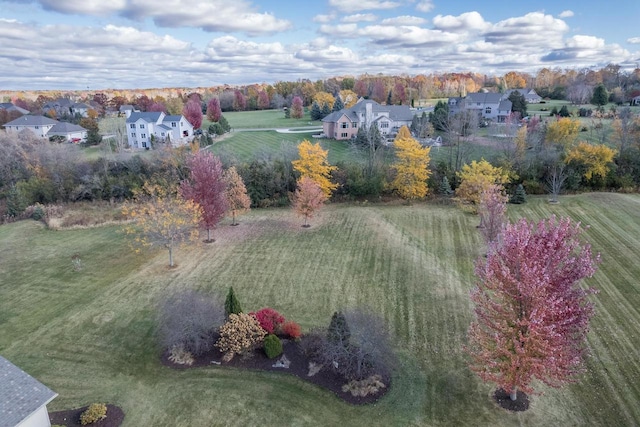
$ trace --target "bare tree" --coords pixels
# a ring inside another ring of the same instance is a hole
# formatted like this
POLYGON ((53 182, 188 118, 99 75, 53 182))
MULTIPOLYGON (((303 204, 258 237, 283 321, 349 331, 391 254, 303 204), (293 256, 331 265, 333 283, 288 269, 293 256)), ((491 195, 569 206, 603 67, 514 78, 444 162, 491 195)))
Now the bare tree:
POLYGON ((447 118, 445 125, 445 130, 447 142, 450 147, 449 167, 455 170, 460 170, 463 164, 467 163, 469 156, 473 149, 470 143, 479 126, 478 115, 473 111, 462 111, 447 118))
POLYGON ((161 302, 158 315, 158 330, 163 348, 170 349, 174 347, 181 347, 185 350, 195 355, 201 354, 211 349, 214 343, 214 335, 218 327, 224 323, 225 319, 224 306, 218 298, 200 293, 193 290, 183 290, 166 298, 161 302))
POLYGON ((565 181, 567 178, 566 170, 566 166, 562 163, 557 163, 552 167, 547 179, 547 187, 552 197, 550 201, 552 203, 558 203, 557 197, 561 191, 565 181))

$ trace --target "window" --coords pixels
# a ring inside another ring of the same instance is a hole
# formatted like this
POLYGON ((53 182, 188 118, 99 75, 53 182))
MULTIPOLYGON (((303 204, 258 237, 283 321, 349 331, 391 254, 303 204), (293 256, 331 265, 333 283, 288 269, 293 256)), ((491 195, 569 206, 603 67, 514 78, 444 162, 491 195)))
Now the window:
POLYGON ((384 129, 389 128, 389 122, 381 122, 380 125, 380 127, 384 129))
POLYGON ((142 133, 144 134, 141 134, 141 138, 144 139, 146 138, 146 134, 142 133))
POLYGON ((172 123, 172 127, 177 127, 177 126, 176 122, 172 122, 171 125, 172 123))
POLYGON ((479 102, 477 102, 477 106, 480 106, 482 104, 479 102))
POLYGON ((348 133, 341 133, 341 137, 343 138, 347 138, 348 137, 348 133))
POLYGON ((130 124, 130 128, 133 129, 135 129, 136 125, 135 127, 135 124, 131 123, 133 124, 130 124))
POLYGON ((162 131, 161 136, 164 137, 165 135, 164 131, 163 133, 162 131))
POLYGON ((144 124, 140 124, 140 129, 144 129, 145 127, 145 125, 144 124))
POLYGON ((485 112, 485 114, 491 114, 491 107, 486 107, 485 112))
POLYGON ((348 122, 342 122, 341 124, 340 122, 340 126, 343 130, 344 129, 348 128, 348 122))
POLYGON ((355 128, 357 128, 358 127, 356 122, 354 122, 353 124, 352 122, 352 127, 355 128))
POLYGON ((131 135, 134 139, 136 137, 136 133, 134 132, 132 132, 131 135))
POLYGON ((39 129, 39 126, 37 125, 36 124, 35 129, 39 129))

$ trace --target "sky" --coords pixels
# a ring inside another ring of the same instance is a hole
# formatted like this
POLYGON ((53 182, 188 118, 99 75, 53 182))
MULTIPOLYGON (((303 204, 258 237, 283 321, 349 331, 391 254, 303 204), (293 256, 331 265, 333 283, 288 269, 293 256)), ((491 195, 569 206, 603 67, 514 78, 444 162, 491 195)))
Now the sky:
POLYGON ((599 68, 611 62, 631 70, 640 64, 640 1, 540 0, 533 2, 506 0, 468 1, 464 0, 49 0, 0 0, 0 90, 84 90, 214 86, 224 84, 236 85, 306 79, 317 80, 336 76, 369 74, 410 75, 451 72, 475 72, 500 76, 512 70, 534 73, 543 68, 599 68))

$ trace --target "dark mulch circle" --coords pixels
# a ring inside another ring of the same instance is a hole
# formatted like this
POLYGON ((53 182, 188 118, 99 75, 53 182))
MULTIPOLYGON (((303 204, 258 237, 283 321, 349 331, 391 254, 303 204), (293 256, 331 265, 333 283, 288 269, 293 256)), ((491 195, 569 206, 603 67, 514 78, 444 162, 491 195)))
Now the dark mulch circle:
MULTIPOLYGON (((83 427, 80 422, 80 416, 89 406, 84 407, 80 408, 54 412, 49 412, 50 421, 52 425, 62 425, 68 427, 83 427)), ((106 418, 97 422, 90 424, 93 427, 119 427, 123 422, 125 415, 121 408, 115 405, 107 404, 107 409, 106 418)))
POLYGON ((349 392, 342 392, 342 386, 349 381, 331 367, 326 366, 313 376, 308 376, 310 360, 302 351, 297 342, 282 338, 283 353, 290 362, 289 368, 279 368, 272 366, 281 358, 269 359, 261 348, 256 350, 250 358, 244 358, 236 355, 230 362, 222 362, 223 354, 216 348, 194 359, 194 363, 190 366, 175 364, 168 359, 169 355, 168 351, 163 354, 161 360, 163 365, 176 369, 188 369, 209 366, 226 366, 254 370, 282 372, 293 375, 305 381, 312 383, 329 390, 346 402, 354 405, 369 404, 377 401, 389 390, 391 383, 389 374, 382 375, 382 382, 387 386, 381 389, 378 393, 364 397, 354 396, 349 392))
POLYGON ((516 400, 512 401, 509 394, 504 389, 500 388, 501 389, 496 390, 493 396, 496 403, 506 410, 517 412, 526 411, 529 407, 529 399, 527 394, 521 391, 517 391, 516 396, 516 400))

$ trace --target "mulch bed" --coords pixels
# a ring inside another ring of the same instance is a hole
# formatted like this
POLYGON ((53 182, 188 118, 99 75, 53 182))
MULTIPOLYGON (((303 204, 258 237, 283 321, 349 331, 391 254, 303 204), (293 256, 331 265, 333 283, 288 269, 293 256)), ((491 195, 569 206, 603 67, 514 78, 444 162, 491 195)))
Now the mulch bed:
POLYGON ((521 391, 517 391, 516 396, 516 401, 511 401, 510 394, 501 388, 496 390, 493 396, 497 404, 501 407, 510 411, 518 412, 522 411, 526 411, 529 407, 529 399, 527 394, 521 391))
POLYGON ((282 372, 296 376, 305 381, 312 383, 329 390, 346 402, 354 405, 369 404, 375 402, 387 393, 390 387, 390 374, 382 375, 382 381, 386 386, 375 394, 364 397, 354 396, 349 392, 342 392, 342 386, 349 381, 331 367, 326 366, 313 376, 308 376, 310 360, 305 356, 297 342, 282 338, 283 353, 290 362, 289 368, 279 368, 272 366, 281 358, 269 359, 261 348, 256 350, 251 358, 244 358, 237 355, 229 362, 222 362, 223 354, 216 348, 194 359, 194 363, 190 366, 186 365, 175 364, 168 359, 170 353, 168 351, 163 354, 161 360, 163 365, 176 369, 188 369, 209 366, 226 366, 254 370, 282 372))
MULTIPOLYGON (((52 425, 62 425, 68 427, 83 427, 80 422, 80 415, 89 407, 85 405, 85 407, 63 411, 49 412, 50 421, 52 425)), ((97 422, 90 424, 93 427, 119 427, 123 422, 125 415, 121 408, 115 405, 107 404, 107 409, 106 418, 97 422)))

